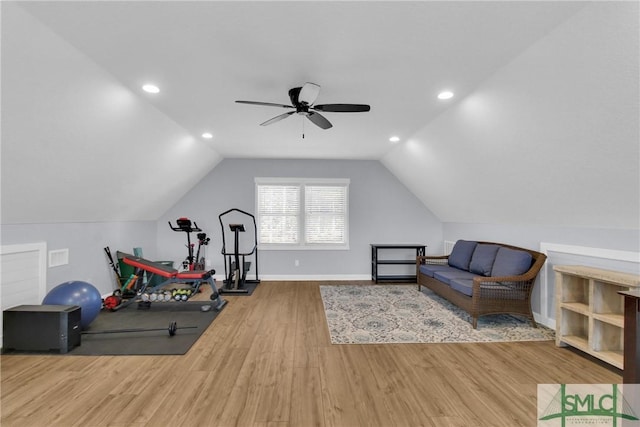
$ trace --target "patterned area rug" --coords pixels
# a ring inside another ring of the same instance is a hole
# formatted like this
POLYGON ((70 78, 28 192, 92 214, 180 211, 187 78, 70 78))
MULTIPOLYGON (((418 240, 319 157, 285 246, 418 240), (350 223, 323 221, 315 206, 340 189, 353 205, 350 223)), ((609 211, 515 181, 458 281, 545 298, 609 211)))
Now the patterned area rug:
POLYGON ((321 294, 332 343, 338 344, 393 343, 453 343, 476 342, 539 341, 554 339, 554 330, 541 326, 533 328, 527 320, 509 315, 491 315, 483 316, 478 319, 478 328, 474 330, 470 322, 471 318, 467 313, 425 288, 420 293, 415 285, 331 285, 319 287, 321 294))

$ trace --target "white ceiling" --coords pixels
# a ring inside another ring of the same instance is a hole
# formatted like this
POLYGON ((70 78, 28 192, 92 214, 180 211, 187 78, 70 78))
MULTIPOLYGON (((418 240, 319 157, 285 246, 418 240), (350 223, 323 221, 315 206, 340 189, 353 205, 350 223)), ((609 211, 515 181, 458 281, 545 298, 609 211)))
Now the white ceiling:
POLYGON ((217 2, 76 1, 2 2, 2 223, 156 220, 202 180, 224 158, 377 159, 443 222, 538 224, 557 226, 638 229, 640 216, 639 37, 639 2, 509 2, 299 1, 217 2), (324 131, 297 115, 263 128, 261 123, 285 111, 279 108, 236 104, 235 99, 288 104, 287 90, 310 81, 323 86, 316 103, 370 103, 368 113, 323 113, 335 126, 324 131), (141 92, 142 84, 154 81, 162 90, 157 96, 141 92), (444 88, 457 93, 451 101, 438 101, 435 95, 444 88), (204 131, 215 135, 211 141, 200 138, 204 131), (389 143, 391 135, 400 136, 400 143, 389 143))
POLYGON ((392 148, 388 138, 395 134, 404 141, 472 91, 496 71, 585 5, 579 2, 336 2, 314 1, 286 2, 232 2, 212 1, 190 2, 23 2, 19 5, 133 92, 137 93, 196 139, 205 131, 215 135, 208 143, 222 157, 379 159, 392 148), (364 103, 372 105, 369 113, 323 113, 335 127, 323 131, 298 115, 264 128, 258 124, 287 110, 277 108, 236 104, 237 99, 289 104, 287 90, 308 81, 318 83, 322 88, 316 103, 364 103), (141 94, 140 87, 147 82, 154 82, 162 89, 158 95, 141 94), (457 93, 453 100, 439 102, 435 95, 444 88, 457 93))

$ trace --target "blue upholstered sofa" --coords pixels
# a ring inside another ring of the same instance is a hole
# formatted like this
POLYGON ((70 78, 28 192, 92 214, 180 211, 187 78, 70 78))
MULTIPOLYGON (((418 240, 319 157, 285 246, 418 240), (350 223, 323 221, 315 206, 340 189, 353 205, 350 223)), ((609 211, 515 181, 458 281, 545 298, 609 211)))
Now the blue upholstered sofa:
POLYGON ((537 328, 531 308, 531 296, 535 280, 546 259, 546 255, 527 249, 500 243, 459 240, 454 245, 451 254, 443 256, 418 256, 416 262, 418 289, 424 286, 468 312, 472 317, 472 327, 477 329, 477 320, 480 315, 505 313, 521 315, 531 320, 532 325, 537 328))

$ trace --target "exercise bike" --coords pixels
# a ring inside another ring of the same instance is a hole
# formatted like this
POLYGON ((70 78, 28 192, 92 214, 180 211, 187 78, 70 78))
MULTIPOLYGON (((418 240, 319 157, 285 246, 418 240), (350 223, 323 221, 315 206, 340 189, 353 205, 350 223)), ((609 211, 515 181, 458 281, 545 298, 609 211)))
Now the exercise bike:
POLYGON ((182 263, 183 269, 192 271, 195 270, 205 270, 205 263, 204 248, 203 251, 203 256, 201 259, 200 256, 201 248, 208 245, 210 239, 197 225, 195 221, 192 222, 189 218, 183 217, 176 220, 177 227, 173 226, 170 221, 168 222, 171 229, 177 232, 185 232, 187 236, 187 241, 188 255, 182 263), (197 232, 198 246, 196 255, 194 257, 194 244, 191 242, 190 233, 197 232))

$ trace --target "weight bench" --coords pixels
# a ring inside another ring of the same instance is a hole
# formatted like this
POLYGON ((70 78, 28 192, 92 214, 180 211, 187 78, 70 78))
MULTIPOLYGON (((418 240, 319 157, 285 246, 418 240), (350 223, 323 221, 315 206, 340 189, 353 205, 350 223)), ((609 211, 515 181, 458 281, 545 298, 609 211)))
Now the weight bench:
MULTIPOLYGON (((213 270, 209 271, 201 270, 179 271, 173 268, 163 264, 150 261, 146 259, 128 254, 122 254, 122 261, 126 264, 132 266, 137 269, 165 278, 166 280, 150 288, 146 283, 137 293, 149 292, 150 293, 157 289, 159 289, 171 284, 176 283, 186 284, 192 287, 192 296, 198 292, 202 283, 207 283, 210 285, 212 292, 210 299, 215 302, 214 309, 219 310, 227 303, 220 295, 216 286, 215 280, 212 275, 216 272, 213 270)), ((148 284, 152 276, 148 278, 148 284)))

